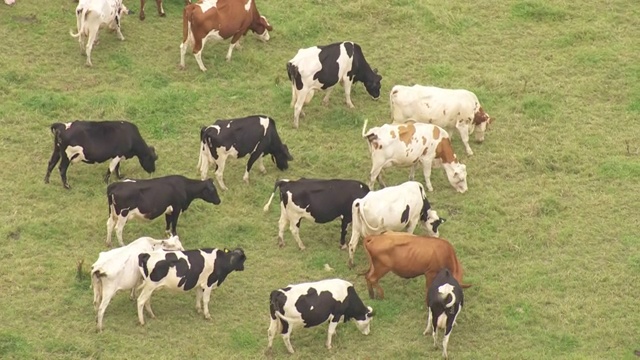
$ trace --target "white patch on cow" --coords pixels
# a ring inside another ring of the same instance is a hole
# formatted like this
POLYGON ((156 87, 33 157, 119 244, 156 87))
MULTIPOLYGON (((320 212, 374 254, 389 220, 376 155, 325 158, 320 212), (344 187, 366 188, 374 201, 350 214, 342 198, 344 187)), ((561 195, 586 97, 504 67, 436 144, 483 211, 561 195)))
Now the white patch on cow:
POLYGON ((136 182, 135 180, 131 179, 125 179, 120 182, 136 182))
MULTIPOLYGON (((219 31, 218 29, 214 29, 209 32, 203 40, 203 48, 205 42, 210 40, 217 41, 222 41, 225 39, 219 35, 219 31)), ((202 51, 201 49, 200 53, 202 51)))
POLYGON ((197 3, 197 4, 201 9, 203 13, 214 7, 216 7, 217 3, 217 0, 205 0, 200 3, 197 3))
POLYGON ((73 122, 69 122, 64 124, 65 125, 65 129, 69 129, 71 127, 72 123, 73 122))
POLYGON ((314 307, 312 305, 310 308, 310 311, 312 311, 314 307))
POLYGON ((230 128, 231 124, 231 122, 229 122, 226 127, 229 128, 230 128))
POLYGON ((441 329, 445 329, 446 327, 447 316, 446 312, 444 312, 440 314, 437 320, 437 327, 441 329))
POLYGON ((173 212, 173 208, 170 204, 166 209, 164 213, 165 214, 172 214, 173 212))
POLYGON ((116 167, 118 164, 124 157, 120 157, 116 156, 111 161, 109 165, 109 169, 110 173, 112 173, 114 172, 116 167))
POLYGON ((85 156, 83 152, 83 147, 78 145, 76 146, 68 146, 65 150, 65 152, 67 156, 71 161, 71 162, 76 163, 81 161, 86 160, 85 156), (74 158, 72 157, 77 156, 74 158))
POLYGON ((251 6, 252 0, 248 0, 244 7, 244 9, 248 12, 250 10, 251 6))
MULTIPOLYGON (((127 220, 133 219, 135 218, 145 220, 149 220, 149 219, 145 217, 145 215, 141 213, 139 209, 135 208, 135 209, 129 211, 126 217, 127 220)), ((122 215, 119 216, 122 217, 122 215)))
POLYGON ((263 136, 266 136, 267 130, 269 126, 269 118, 264 117, 260 117, 259 120, 260 120, 260 124, 263 126, 264 130, 263 136))

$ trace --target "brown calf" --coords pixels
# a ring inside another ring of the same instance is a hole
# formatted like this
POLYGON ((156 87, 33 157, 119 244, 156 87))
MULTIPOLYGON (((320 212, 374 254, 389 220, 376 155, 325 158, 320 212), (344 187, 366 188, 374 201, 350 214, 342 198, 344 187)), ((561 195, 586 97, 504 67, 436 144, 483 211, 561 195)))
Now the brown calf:
POLYGON ((471 285, 462 284, 463 270, 456 256, 453 246, 445 239, 413 235, 403 232, 388 232, 378 235, 369 236, 363 241, 371 267, 365 275, 370 298, 375 298, 373 287, 376 287, 379 299, 384 299, 384 291, 377 282, 390 271, 403 278, 412 278, 422 275, 426 276, 426 290, 429 286, 440 269, 448 268, 455 279, 465 288, 471 285))
MULTIPOLYGON (((165 13, 162 4, 162 0, 155 0, 157 5, 157 9, 159 16, 164 17, 165 13)), ((143 20, 145 19, 145 15, 144 10, 146 0, 140 0, 140 5, 141 3, 140 10, 139 19, 143 20)), ((191 0, 185 0, 185 5, 191 4, 191 0)))

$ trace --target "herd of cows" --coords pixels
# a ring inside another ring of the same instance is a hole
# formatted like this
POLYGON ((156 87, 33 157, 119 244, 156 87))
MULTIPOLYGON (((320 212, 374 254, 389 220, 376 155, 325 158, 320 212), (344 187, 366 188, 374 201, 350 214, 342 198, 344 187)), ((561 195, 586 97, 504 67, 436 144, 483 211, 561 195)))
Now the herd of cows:
MULTIPOLYGON (((301 250, 306 249, 299 234, 302 218, 324 224, 341 217, 340 246, 348 251, 348 266, 353 268, 355 251, 362 236, 370 268, 365 276, 370 297, 385 298, 378 281, 389 271, 407 279, 425 274, 427 286, 425 295, 428 312, 426 334, 431 330, 435 345, 437 328, 444 329, 443 355, 446 359, 449 335, 463 304, 463 270, 450 243, 439 237, 438 227, 445 222, 429 204, 424 185, 413 180, 415 167, 421 163, 427 191, 434 191, 429 177, 432 167, 442 167, 452 187, 459 193, 467 192, 467 167, 457 160, 447 129, 456 128, 459 132, 467 154, 473 154, 468 142, 470 133, 476 132, 476 140, 481 142, 492 119, 484 110, 475 94, 467 90, 395 85, 389 93, 393 123, 367 129, 366 120, 361 135, 368 145, 373 165, 368 183, 347 179, 278 179, 263 210, 267 212, 276 192, 280 200, 279 245, 284 247, 284 233, 287 226, 301 250), (385 186, 383 170, 392 166, 411 166, 410 181, 394 186, 385 186), (419 224, 430 236, 412 235, 419 224), (353 231, 347 244, 346 237, 349 223, 353 231), (373 190, 376 180, 383 188, 373 190)), ((243 180, 248 183, 250 170, 257 160, 260 172, 265 172, 263 157, 270 155, 278 169, 286 170, 293 157, 278 133, 275 120, 265 114, 222 120, 200 129, 199 180, 176 175, 145 179, 121 179, 120 161, 136 157, 145 172, 154 173, 158 153, 144 139, 135 124, 127 121, 78 121, 51 124, 54 147, 44 180, 48 183, 52 170, 58 163, 63 187, 70 189, 66 171, 71 163, 110 163, 103 179, 108 184, 113 172, 120 181, 107 185, 108 218, 106 243, 110 246, 114 227, 120 247, 101 253, 91 270, 98 330, 102 332, 104 312, 118 290, 131 290, 132 299, 137 294, 138 321, 144 326, 144 311, 154 318, 149 299, 156 289, 165 287, 183 291, 196 290, 196 311, 210 318, 208 305, 211 291, 220 285, 232 271, 243 271, 246 257, 243 249, 212 248, 185 250, 177 235, 178 218, 196 198, 215 205, 221 203, 214 181, 208 177, 209 166, 213 164, 219 189, 228 190, 222 178, 227 158, 248 158, 243 180), (122 233, 126 222, 134 218, 152 220, 165 214, 167 239, 140 238, 125 245, 122 233)), ((276 334, 280 333, 289 352, 294 353, 289 338, 294 327, 310 327, 329 322, 327 345, 329 349, 338 322, 353 319, 362 334, 368 334, 374 310, 363 303, 351 283, 340 279, 328 279, 315 282, 294 284, 272 291, 270 297, 269 350, 276 334)), ((298 128, 303 105, 310 101, 316 91, 325 90, 324 104, 337 83, 344 86, 347 106, 354 108, 349 92, 353 83, 360 82, 374 99, 380 98, 382 76, 366 62, 362 48, 352 41, 301 49, 285 66, 291 85, 294 128, 298 128)), ((183 17, 184 37, 180 49, 182 69, 186 50, 191 47, 201 71, 205 71, 201 55, 205 41, 231 39, 227 60, 243 35, 251 30, 263 41, 269 40, 270 23, 257 10, 254 0, 202 0, 192 4, 186 1, 183 17)), ((121 16, 130 12, 119 0, 80 0, 76 10, 77 36, 91 66, 91 49, 101 26, 109 26, 122 39, 121 16)), ((164 16, 161 0, 156 0, 159 15, 164 16)), ((144 20, 144 0, 141 0, 140 20, 144 20)))

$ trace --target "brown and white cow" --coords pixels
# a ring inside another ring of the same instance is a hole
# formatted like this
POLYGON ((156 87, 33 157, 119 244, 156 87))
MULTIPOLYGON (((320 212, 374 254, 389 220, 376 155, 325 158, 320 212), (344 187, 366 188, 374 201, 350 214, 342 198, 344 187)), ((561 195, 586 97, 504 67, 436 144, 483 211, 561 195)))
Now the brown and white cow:
POLYGON ((192 48, 193 53, 201 70, 206 71, 202 61, 202 50, 207 40, 221 41, 231 38, 231 42, 225 60, 230 61, 234 47, 239 46, 239 39, 250 30, 263 42, 269 41, 269 31, 273 30, 266 17, 260 15, 253 0, 202 0, 198 3, 185 6, 183 14, 183 41, 180 47, 181 58, 179 67, 184 70, 185 64, 185 55, 188 47, 192 48))
POLYGON ((476 141, 483 142, 485 131, 492 120, 482 107, 477 97, 473 92, 462 89, 447 89, 429 86, 416 85, 412 86, 395 85, 390 92, 390 102, 393 121, 403 123, 409 120, 437 125, 446 129, 457 128, 468 155, 474 155, 468 143, 469 135, 476 131, 476 141))
MULTIPOLYGON (((382 170, 394 165, 405 166, 413 166, 418 162, 422 163, 426 186, 428 191, 433 191, 430 176, 433 161, 437 159, 441 161, 449 182, 458 192, 463 193, 467 191, 466 170, 466 165, 459 163, 452 147, 449 135, 445 130, 436 125, 411 122, 404 124, 385 124, 379 127, 374 127, 366 131, 367 121, 366 119, 362 131, 362 137, 367 139, 372 160, 369 187, 373 189, 373 185, 376 178, 382 186, 386 186, 381 175, 382 170)), ((409 178, 413 180, 413 167, 409 178)))
MULTIPOLYGON (((157 7, 157 9, 159 16, 163 17, 165 16, 165 12, 164 12, 162 0, 155 0, 157 7)), ((140 0, 140 5, 141 3, 140 10, 139 19, 144 21, 145 17, 144 9, 146 1, 147 0, 140 0)), ((185 0, 185 5, 187 5, 191 3, 191 1, 189 0, 185 0)))
POLYGON ((401 277, 409 279, 422 275, 426 276, 426 289, 428 289, 433 280, 442 268, 449 269, 454 278, 465 288, 471 286, 462 283, 463 269, 457 258, 453 246, 446 240, 439 238, 419 236, 402 232, 387 232, 382 234, 369 236, 363 241, 370 264, 369 269, 365 276, 370 298, 376 297, 373 290, 375 286, 379 300, 384 298, 384 292, 378 283, 380 279, 390 271, 401 277))

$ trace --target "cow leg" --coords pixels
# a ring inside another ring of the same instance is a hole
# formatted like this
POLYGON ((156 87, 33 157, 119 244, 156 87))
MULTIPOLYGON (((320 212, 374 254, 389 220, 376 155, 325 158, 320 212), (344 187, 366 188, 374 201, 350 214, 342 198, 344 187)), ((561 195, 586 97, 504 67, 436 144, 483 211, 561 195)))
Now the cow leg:
POLYGON ((456 125, 456 127, 458 130, 460 134, 463 144, 464 144, 467 155, 471 156, 474 154, 469 145, 469 124, 462 121, 458 121, 456 125))
POLYGON ((423 170, 423 174, 425 179, 425 183, 427 190, 427 191, 431 192, 433 191, 433 187, 431 183, 430 178, 432 167, 432 162, 433 161, 424 159, 422 162, 423 170))
POLYGON ((365 278, 367 282, 367 286, 369 291, 370 298, 374 299, 375 293, 373 289, 374 286, 378 295, 378 299, 383 300, 384 298, 384 291, 379 284, 379 280, 391 269, 385 267, 380 264, 377 266, 375 266, 371 263, 369 272, 366 274, 365 278))
POLYGON ((112 243, 112 232, 114 228, 116 225, 116 220, 117 216, 115 213, 114 209, 111 209, 110 214, 107 221, 107 234, 106 245, 110 247, 111 247, 112 243))
POLYGON ((326 345, 327 349, 331 349, 332 347, 332 338, 335 333, 336 333, 336 329, 338 324, 338 322, 334 322, 335 320, 336 319, 332 319, 329 323, 328 331, 328 335, 326 345))
POLYGON ((50 175, 53 169, 60 159, 60 152, 59 148, 56 143, 56 145, 54 145, 54 149, 47 167, 46 176, 45 174, 44 180, 45 184, 48 184, 50 180, 50 175))
POLYGON ((268 350, 272 349, 273 344, 273 340, 275 336, 278 331, 280 320, 279 320, 276 315, 276 318, 271 317, 270 320, 270 324, 268 330, 268 350))
POLYGON ((445 333, 443 339, 443 357, 448 360, 447 348, 450 334, 452 330, 452 328, 455 322, 455 318, 457 317, 457 313, 453 316, 449 316, 447 317, 445 333))
POLYGON ((300 250, 305 250, 305 247, 300 238, 299 233, 300 226, 302 218, 301 217, 296 221, 290 221, 290 230, 299 247, 300 250))
POLYGON ((145 302, 144 307, 145 309, 151 318, 155 319, 156 317, 152 310, 150 302, 150 298, 145 302))
POLYGON ((165 219, 166 221, 166 232, 168 232, 168 235, 173 236, 177 235, 177 224, 180 212, 180 210, 174 208, 173 212, 172 213, 167 215, 165 219), (170 231, 169 226, 171 226, 171 230, 170 231))
POLYGON ((117 156, 111 160, 111 161, 104 177, 104 182, 108 184, 110 177, 111 174, 115 171, 119 164, 122 158, 117 156))
POLYGON ((243 176, 243 181, 248 184, 249 182, 249 173, 253 165, 257 160, 261 158, 263 154, 262 153, 261 151, 256 150, 251 154, 247 163, 245 172, 243 176))
POLYGON ((208 320, 211 320, 211 316, 209 310, 209 304, 211 293, 213 288, 211 287, 206 287, 203 292, 202 297, 202 302, 203 308, 204 318, 208 320))
POLYGON ((204 45, 206 42, 206 40, 199 37, 194 38, 194 43, 193 50, 194 56, 199 66, 199 67, 203 72, 207 70, 202 61, 202 52, 204 45))
POLYGON ((159 16, 163 17, 165 16, 165 12, 164 12, 162 0, 156 0, 157 8, 159 15, 159 16))
POLYGON ((223 153, 224 154, 219 154, 218 159, 216 159, 216 165, 215 176, 222 190, 228 190, 228 189, 224 183, 223 178, 223 174, 227 157, 228 157, 228 155, 223 153))
POLYGON ((59 168, 61 179, 63 184, 63 188, 70 189, 70 185, 68 184, 67 177, 67 171, 70 164, 70 161, 66 154, 62 154, 60 163, 59 168))
POLYGON ((116 229, 116 233, 120 246, 124 246, 123 239, 123 229, 127 221, 127 216, 123 216, 122 212, 117 220, 116 229))
POLYGON ((375 180, 376 182, 377 179, 381 186, 385 186, 384 182, 380 179, 380 175, 383 169, 383 164, 376 164, 374 163, 370 172, 370 180, 368 185, 372 190, 375 180))
POLYGON ((322 101, 322 103, 324 106, 328 106, 329 102, 329 98, 331 94, 332 90, 333 92, 334 87, 331 87, 326 90, 326 93, 322 101))
POLYGON ((347 77, 346 76, 343 80, 344 92, 345 90, 346 103, 349 108, 354 108, 354 106, 351 100, 350 94, 352 83, 352 81, 347 77))
POLYGON ((299 118, 302 112, 302 108, 305 102, 305 100, 311 89, 304 87, 303 88, 303 89, 299 91, 298 92, 295 104, 294 111, 294 128, 298 129, 299 123, 299 118))
POLYGON ((297 90, 295 85, 293 81, 292 82, 291 86, 292 92, 292 97, 290 105, 291 108, 293 108, 296 102, 297 96, 297 90))
POLYGON ((118 17, 116 21, 116 30, 115 28, 117 35, 118 39, 119 39, 122 41, 126 40, 121 31, 120 21, 122 19, 118 17))
POLYGON ((116 164, 114 171, 115 169, 116 176, 118 179, 122 179, 123 177, 123 176, 120 171, 120 162, 118 162, 117 166, 116 164))
MULTIPOLYGON (((315 92, 315 90, 311 89, 307 94, 305 97, 304 105, 305 103, 305 105, 310 103, 312 100, 314 96, 315 92)), ((305 116, 303 115, 302 115, 303 117, 305 116)))
POLYGON ((432 313, 431 308, 427 306, 427 308, 428 318, 426 323, 426 327, 423 333, 423 336, 426 336, 429 332, 431 330, 432 324, 432 317, 433 317, 432 313))
POLYGON ((259 159, 259 170, 262 174, 266 174, 266 169, 264 163, 264 156, 260 156, 259 159))
POLYGON ((347 228, 350 222, 344 215, 341 220, 341 235, 340 242, 341 250, 347 250, 346 241, 347 228))
POLYGON ((288 331, 282 334, 283 340, 288 351, 292 354, 294 353, 294 350, 292 346, 290 340, 290 338, 292 331, 293 326, 289 325, 287 330, 288 331))
MULTIPOLYGON (((352 226, 352 235, 349 242, 348 249, 349 257, 348 262, 348 266, 350 269, 353 268, 354 264, 354 255, 357 245, 359 241, 359 234, 354 230, 354 226, 352 226)), ((355 213, 354 216, 356 216, 355 213)))
POLYGON ((153 287, 147 287, 145 286, 138 297, 137 302, 137 306, 139 323, 144 326, 145 324, 143 309, 148 301, 149 301, 154 289, 153 287))
MULTIPOLYGON (((85 66, 92 66, 91 57, 91 52, 95 42, 99 28, 100 23, 97 19, 93 18, 91 19, 86 19, 85 22, 90 21, 90 23, 84 25, 89 27, 89 34, 86 45, 86 50, 85 50, 87 58, 85 66)), ((86 17, 88 17, 92 14, 90 14, 86 17)))
POLYGON ((438 349, 437 348, 437 329, 438 331, 437 325, 438 319, 434 316, 433 315, 431 324, 432 328, 432 335, 434 343, 434 348, 438 349))
POLYGON ((195 307, 198 314, 201 314, 202 312, 202 301, 204 289, 199 287, 199 288, 196 289, 196 303, 195 307))
POLYGON ((412 181, 415 179, 415 173, 416 165, 415 163, 411 166, 409 176, 409 180, 412 181))
POLYGON ((231 59, 233 49, 237 46, 240 39, 242 35, 242 32, 239 32, 232 37, 231 42, 229 47, 228 52, 226 56, 226 60, 228 63, 231 59))
POLYGON ((145 0, 141 0, 140 3, 141 3, 140 10, 139 19, 141 20, 145 20, 145 15, 144 10, 145 4, 145 0))
POLYGON ((287 215, 287 211, 283 203, 281 201, 280 206, 281 204, 281 213, 280 218, 278 223, 279 227, 278 238, 278 243, 279 247, 283 247, 285 245, 284 240, 284 232, 287 225, 289 221, 289 219, 287 215))
POLYGON ((111 281, 102 282, 102 299, 98 308, 97 317, 97 331, 100 332, 103 330, 103 320, 104 314, 112 298, 116 294, 117 290, 111 281))

